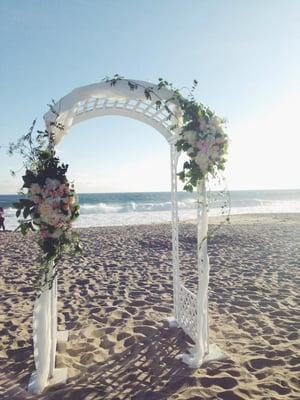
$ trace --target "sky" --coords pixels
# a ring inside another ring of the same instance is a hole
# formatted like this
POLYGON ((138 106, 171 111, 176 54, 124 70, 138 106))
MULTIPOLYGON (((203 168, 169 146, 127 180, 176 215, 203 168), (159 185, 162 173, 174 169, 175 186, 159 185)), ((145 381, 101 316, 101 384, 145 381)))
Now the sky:
MULTIPOLYGON (((25 0, 0 0, 0 194, 16 193, 21 185, 21 173, 13 179, 8 172, 21 166, 21 159, 8 157, 6 146, 27 131, 33 119, 38 117, 38 127, 43 129, 43 116, 51 99, 58 100, 75 88, 100 81, 105 76, 117 73, 127 78, 156 82, 161 76, 179 88, 190 87, 195 78, 199 83, 195 98, 213 109, 219 115, 226 118, 230 144, 226 171, 227 187, 232 190, 261 189, 296 189, 300 187, 299 170, 300 133, 299 128, 300 88, 300 0, 294 0, 118 0, 25 0)), ((61 159, 69 164, 69 179, 74 180, 78 192, 166 191, 170 190, 170 165, 168 144, 161 134, 143 123, 128 118, 107 116, 84 122, 73 127, 57 148, 61 159)))

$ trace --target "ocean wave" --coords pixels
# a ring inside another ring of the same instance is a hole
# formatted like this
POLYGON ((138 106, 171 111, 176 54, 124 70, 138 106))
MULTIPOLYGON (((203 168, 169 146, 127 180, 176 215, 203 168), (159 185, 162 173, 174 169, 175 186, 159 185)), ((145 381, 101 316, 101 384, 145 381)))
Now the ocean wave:
MULTIPOLYGON (((171 214, 172 204, 168 195, 164 194, 146 193, 135 195, 124 194, 112 195, 87 195, 81 197, 81 204, 80 217, 74 226, 82 227, 97 226, 122 225, 147 224, 165 222, 171 221, 171 214)), ((273 194, 268 192, 261 199, 256 192, 251 199, 249 193, 240 192, 231 194, 231 214, 290 213, 300 213, 300 195, 299 191, 295 191, 291 194, 288 192, 281 192, 273 194)), ((195 197, 182 198, 182 194, 178 193, 178 197, 179 217, 181 221, 188 220, 196 218, 196 202, 195 197)), ((17 200, 18 196, 2 196, 2 203, 5 213, 5 222, 7 229, 15 229, 18 224, 16 216, 16 209, 12 207, 12 202, 17 200)), ((209 207, 211 216, 218 215, 221 213, 221 206, 225 204, 220 195, 215 197, 216 201, 210 201, 209 207)))
POLYGON ((16 209, 12 207, 7 207, 9 208, 5 208, 5 213, 6 217, 11 216, 9 217, 14 216, 15 216, 17 210, 16 209))
MULTIPOLYGON (((114 213, 140 212, 170 211, 172 209, 172 205, 171 201, 164 202, 146 203, 147 202, 139 203, 135 202, 130 202, 121 204, 117 203, 104 203, 102 202, 93 204, 89 203, 85 203, 80 205, 80 209, 82 214, 90 214, 97 213, 101 214, 114 213)), ((196 206, 196 202, 192 199, 177 202, 180 209, 194 209, 196 206)))

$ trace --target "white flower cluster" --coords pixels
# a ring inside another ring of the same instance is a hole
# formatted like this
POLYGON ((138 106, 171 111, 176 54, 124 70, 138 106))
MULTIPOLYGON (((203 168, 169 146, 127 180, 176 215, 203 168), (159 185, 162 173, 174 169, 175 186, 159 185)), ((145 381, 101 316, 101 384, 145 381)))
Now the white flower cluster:
POLYGON ((209 167, 214 166, 224 155, 224 145, 226 138, 223 131, 222 126, 223 121, 214 115, 208 122, 201 119, 199 122, 199 130, 187 130, 182 132, 182 137, 185 143, 189 144, 190 147, 188 148, 187 153, 197 164, 204 175, 208 172, 209 167))
POLYGON ((72 213, 71 208, 75 201, 74 191, 70 189, 68 183, 62 183, 56 179, 46 178, 45 183, 42 187, 37 183, 32 183, 28 191, 28 198, 35 203, 35 214, 39 214, 39 217, 33 219, 35 224, 39 225, 42 237, 45 238, 49 237, 58 238, 66 230, 70 228, 70 221, 72 213), (49 226, 51 227, 49 232, 49 226))

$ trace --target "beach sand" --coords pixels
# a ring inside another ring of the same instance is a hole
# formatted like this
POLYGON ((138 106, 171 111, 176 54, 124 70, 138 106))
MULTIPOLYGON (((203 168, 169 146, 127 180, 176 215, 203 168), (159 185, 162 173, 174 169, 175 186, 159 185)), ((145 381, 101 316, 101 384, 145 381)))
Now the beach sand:
MULTIPOLYGON (((34 294, 32 287, 35 271, 36 248, 31 238, 24 238, 18 233, 0 233, 0 399, 94 400, 99 399, 137 399, 141 400, 182 399, 236 400, 241 399, 300 399, 299 284, 300 214, 233 216, 231 225, 215 230, 216 224, 210 224, 210 232, 214 232, 208 243, 211 267, 209 299, 210 325, 210 342, 217 344, 225 356, 224 360, 207 364, 196 370, 185 366, 176 356, 186 351, 190 341, 181 329, 169 329, 165 319, 172 314, 172 282, 171 229, 170 224, 95 228, 81 229, 84 256, 74 258, 66 256, 60 266, 58 316, 60 330, 69 330, 69 341, 59 346, 57 354, 57 367, 68 366, 69 378, 65 386, 47 389, 41 396, 32 396, 26 391, 29 378, 33 370, 32 313, 34 294)), ((184 279, 189 287, 195 287, 196 278, 195 261, 195 225, 185 224, 180 228, 181 256, 184 279)))

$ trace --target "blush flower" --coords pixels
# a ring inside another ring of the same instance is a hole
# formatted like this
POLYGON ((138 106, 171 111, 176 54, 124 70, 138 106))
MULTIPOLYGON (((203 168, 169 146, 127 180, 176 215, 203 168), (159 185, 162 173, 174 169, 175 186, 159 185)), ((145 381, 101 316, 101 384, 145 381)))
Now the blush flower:
POLYGON ((32 196, 36 196, 37 194, 41 194, 41 188, 39 184, 37 183, 33 183, 32 185, 31 183, 30 190, 29 188, 30 193, 32 196))
POLYGON ((201 152, 205 154, 208 154, 209 152, 210 145, 209 144, 206 140, 201 140, 197 142, 196 146, 200 151, 201 152))
POLYGON ((54 226, 56 224, 60 221, 60 216, 50 205, 46 203, 43 203, 39 205, 38 209, 40 216, 41 221, 42 221, 47 224, 54 226))

